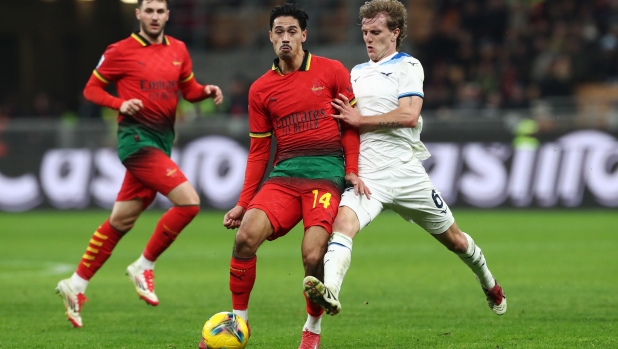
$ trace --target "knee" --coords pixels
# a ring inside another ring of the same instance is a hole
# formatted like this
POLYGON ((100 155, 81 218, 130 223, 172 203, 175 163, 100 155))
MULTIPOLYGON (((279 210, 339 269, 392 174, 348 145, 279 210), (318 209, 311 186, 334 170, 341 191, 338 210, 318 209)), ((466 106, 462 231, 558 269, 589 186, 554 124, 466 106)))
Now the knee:
POLYGON ((175 200, 179 205, 186 206, 200 206, 201 202, 200 201, 199 194, 192 188, 190 188, 194 190, 187 190, 187 192, 183 193, 185 195, 179 195, 179 197, 175 198, 175 200))
POLYGON ((307 252, 303 256, 303 263, 306 269, 309 270, 313 270, 317 268, 318 266, 322 264, 324 252, 323 251, 315 250, 307 252))
POLYGON ((242 229, 242 226, 236 234, 234 250, 234 254, 239 257, 246 258, 250 258, 256 253, 259 246, 261 242, 259 241, 258 234, 256 234, 249 229, 242 229))
POLYGON ((188 200, 190 202, 189 205, 194 205, 199 207, 201 203, 199 195, 194 189, 193 192, 189 195, 188 200))
POLYGON ((200 198, 197 192, 189 182, 185 182, 178 186, 171 191, 167 194, 167 198, 175 205, 187 206, 191 205, 200 206, 200 198))
POLYGON ((109 222, 111 226, 118 230, 123 232, 127 232, 131 229, 132 229, 138 217, 139 216, 125 216, 114 214, 113 213, 110 217, 109 222))
POLYGON ((200 206, 198 205, 190 205, 186 206, 176 206, 176 208, 181 209, 183 213, 187 216, 187 218, 193 219, 198 214, 200 210, 200 206))
POLYGON ((333 233, 334 232, 338 232, 347 236, 351 235, 350 233, 350 229, 348 224, 346 224, 345 220, 341 219, 340 220, 338 216, 332 226, 333 233))
POLYGON ((333 232, 338 232, 350 238, 354 238, 360 229, 360 224, 355 212, 349 208, 344 206, 340 208, 332 227, 333 232))

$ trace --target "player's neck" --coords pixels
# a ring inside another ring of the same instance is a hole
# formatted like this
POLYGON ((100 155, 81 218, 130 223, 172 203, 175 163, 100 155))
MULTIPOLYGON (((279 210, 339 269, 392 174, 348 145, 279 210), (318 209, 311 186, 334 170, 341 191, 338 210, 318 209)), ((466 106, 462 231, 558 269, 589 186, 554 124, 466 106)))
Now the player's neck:
POLYGON ((371 60, 375 63, 377 63, 381 61, 385 58, 390 56, 396 53, 398 51, 394 48, 391 48, 387 50, 374 60, 371 60))
POLYGON ((151 44, 159 44, 163 43, 163 39, 164 35, 163 30, 158 36, 154 37, 152 36, 147 34, 145 31, 141 30, 140 29, 139 35, 146 39, 151 44))
POLYGON ((299 70, 301 66, 304 59, 305 52, 301 49, 298 54, 297 54, 289 60, 284 60, 280 59, 279 62, 279 68, 282 74, 288 74, 293 72, 299 70))

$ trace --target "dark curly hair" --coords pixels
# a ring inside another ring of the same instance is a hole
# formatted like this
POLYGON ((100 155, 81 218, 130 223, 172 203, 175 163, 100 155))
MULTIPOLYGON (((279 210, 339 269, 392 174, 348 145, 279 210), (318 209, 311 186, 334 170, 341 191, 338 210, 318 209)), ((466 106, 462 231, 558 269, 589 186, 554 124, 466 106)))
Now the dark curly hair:
POLYGON ((299 23, 301 30, 305 31, 309 17, 307 13, 303 9, 299 8, 296 4, 292 3, 285 3, 285 4, 277 6, 273 8, 270 14, 270 28, 273 29, 273 24, 275 19, 282 16, 289 16, 295 18, 299 23))

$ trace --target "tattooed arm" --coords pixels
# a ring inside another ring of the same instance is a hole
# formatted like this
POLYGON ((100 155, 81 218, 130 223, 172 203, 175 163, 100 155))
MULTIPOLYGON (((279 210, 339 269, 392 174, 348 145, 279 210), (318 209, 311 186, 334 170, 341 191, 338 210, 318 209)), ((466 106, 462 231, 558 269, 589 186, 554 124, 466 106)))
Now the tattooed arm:
POLYGON ((341 95, 331 103, 340 113, 332 116, 335 118, 341 120, 364 131, 380 129, 401 128, 413 128, 417 126, 418 120, 424 99, 418 96, 411 96, 400 98, 397 108, 389 112, 384 114, 367 117, 362 116, 357 109, 349 105, 348 99, 345 96, 341 95))

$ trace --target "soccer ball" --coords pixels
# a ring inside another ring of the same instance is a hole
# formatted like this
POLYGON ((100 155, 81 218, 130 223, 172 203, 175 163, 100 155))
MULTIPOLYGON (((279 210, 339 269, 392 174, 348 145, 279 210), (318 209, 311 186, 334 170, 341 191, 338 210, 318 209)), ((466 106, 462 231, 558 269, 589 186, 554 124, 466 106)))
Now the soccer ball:
POLYGON ((248 328, 245 322, 242 318, 231 312, 219 312, 207 320, 202 330, 203 341, 207 348, 212 349, 242 349, 246 347, 248 340, 248 328))

